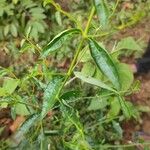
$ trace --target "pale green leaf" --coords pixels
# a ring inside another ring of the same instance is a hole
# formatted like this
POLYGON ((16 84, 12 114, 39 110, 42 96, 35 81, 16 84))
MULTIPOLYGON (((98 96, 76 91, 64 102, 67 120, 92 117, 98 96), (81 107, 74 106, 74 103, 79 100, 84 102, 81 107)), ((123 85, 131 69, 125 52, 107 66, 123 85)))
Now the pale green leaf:
POLYGON ((11 78, 5 78, 3 85, 3 88, 7 94, 12 94, 15 90, 19 84, 20 82, 20 80, 11 78))
POLYGON ((83 67, 81 71, 81 72, 87 76, 93 76, 95 72, 95 67, 92 63, 88 62, 87 62, 85 63, 84 63, 83 67))
POLYGON ((139 44, 135 41, 133 37, 128 37, 123 39, 117 44, 116 49, 116 51, 124 49, 129 50, 141 51, 142 49, 139 44))
POLYGON ((17 37, 17 27, 13 24, 10 25, 10 30, 11 34, 15 37, 17 37))
POLYGON ((99 98, 96 98, 92 99, 90 104, 87 109, 90 111, 93 110, 103 110, 108 104, 107 100, 103 98, 104 99, 99 98))
POLYGON ((117 64, 116 64, 119 75, 119 77, 121 85, 121 90, 123 91, 127 91, 131 86, 133 82, 134 78, 132 70, 131 70, 127 64, 119 63, 117 64))
POLYGON ((91 77, 89 77, 85 75, 80 72, 74 72, 75 76, 85 82, 99 87, 105 89, 110 90, 108 91, 117 92, 115 90, 107 85, 101 81, 91 77))
POLYGON ((14 110, 15 108, 15 112, 17 115, 26 116, 30 114, 30 113, 26 106, 26 105, 18 103, 16 104, 15 104, 14 108, 15 106, 14 110))
POLYGON ((108 5, 107 0, 94 0, 95 2, 95 4, 97 15, 99 19, 100 23, 102 26, 102 27, 106 27, 108 23, 109 13, 108 5))

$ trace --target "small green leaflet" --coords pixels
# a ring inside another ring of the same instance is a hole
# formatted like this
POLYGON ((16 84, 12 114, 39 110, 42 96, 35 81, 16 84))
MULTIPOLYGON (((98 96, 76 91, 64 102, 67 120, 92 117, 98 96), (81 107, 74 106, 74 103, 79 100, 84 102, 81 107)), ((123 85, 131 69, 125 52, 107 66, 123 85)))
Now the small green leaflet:
POLYGON ((43 119, 49 110, 51 110, 56 101, 56 97, 59 89, 62 83, 62 78, 58 77, 54 77, 48 84, 44 92, 44 95, 43 100, 44 98, 42 109, 41 115, 41 119, 43 119))
POLYGON ((110 80, 117 90, 121 89, 120 88, 120 86, 119 75, 117 69, 110 55, 101 47, 99 45, 96 41, 90 38, 89 41, 89 45, 91 53, 91 55, 93 58, 98 67, 105 75, 110 80))
POLYGON ((42 52, 42 58, 44 58, 48 56, 49 54, 49 53, 53 52, 62 46, 64 42, 68 39, 69 35, 76 34, 76 33, 80 33, 81 31, 79 29, 73 28, 74 29, 69 29, 62 32, 55 36, 44 48, 42 52))
POLYGON ((108 23, 109 13, 109 12, 106 1, 104 0, 94 0, 95 2, 95 4, 97 15, 99 19, 100 23, 102 26, 102 27, 106 27, 107 23, 108 23))
POLYGON ((107 85, 99 80, 96 79, 91 77, 88 77, 84 75, 80 72, 74 72, 75 76, 85 82, 99 87, 105 89, 116 93, 116 91, 112 88, 107 85))

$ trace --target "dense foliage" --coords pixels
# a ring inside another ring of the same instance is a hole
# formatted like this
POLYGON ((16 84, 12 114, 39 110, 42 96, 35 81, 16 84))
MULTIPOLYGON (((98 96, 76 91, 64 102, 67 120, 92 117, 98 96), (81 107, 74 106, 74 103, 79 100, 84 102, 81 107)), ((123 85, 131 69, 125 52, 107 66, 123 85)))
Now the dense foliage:
POLYGON ((35 56, 32 64, 28 64, 28 58, 25 59, 27 66, 21 66, 25 69, 16 69, 14 65, 7 68, 0 66, 0 77, 2 81, 0 89, 0 103, 2 108, 10 106, 12 118, 15 119, 18 114, 26 117, 25 121, 15 134, 10 139, 6 140, 6 148, 25 149, 62 149, 67 150, 112 149, 115 144, 117 149, 122 149, 121 146, 123 139, 123 131, 120 124, 125 120, 133 119, 138 120, 141 115, 137 108, 133 106, 131 102, 127 101, 126 97, 139 90, 139 82, 134 80, 133 74, 128 65, 119 61, 125 49, 129 55, 134 52, 141 53, 142 48, 141 44, 131 37, 124 38, 109 47, 108 45, 111 35, 126 27, 131 26, 144 17, 149 9, 148 2, 137 1, 135 5, 131 6, 135 8, 125 13, 125 8, 117 8, 124 2, 115 1, 97 0, 91 1, 77 0, 70 6, 62 8, 59 4, 52 0, 45 0, 43 5, 40 1, 28 0, 13 0, 11 1, 3 0, 0 4, 0 22, 2 22, 0 26, 0 39, 6 42, 4 50, 14 48, 15 53, 20 57, 27 53, 28 57, 35 56), (19 40, 19 45, 13 41, 19 40), (137 10, 144 7, 142 12, 137 10), (10 40, 13 44, 10 46, 10 40))

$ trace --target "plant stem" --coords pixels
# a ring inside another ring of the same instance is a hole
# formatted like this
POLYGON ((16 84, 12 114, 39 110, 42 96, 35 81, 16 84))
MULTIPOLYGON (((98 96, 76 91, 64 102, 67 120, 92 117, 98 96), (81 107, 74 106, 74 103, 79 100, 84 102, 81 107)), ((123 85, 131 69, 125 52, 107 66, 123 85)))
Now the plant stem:
POLYGON ((27 37, 23 35, 23 36, 27 42, 28 41, 39 53, 40 55, 41 53, 41 48, 40 48, 36 45, 37 44, 32 41, 27 37))
POLYGON ((67 81, 71 75, 74 69, 74 67, 78 58, 79 54, 82 49, 84 42, 84 41, 87 37, 87 34, 89 30, 91 21, 92 21, 92 17, 93 17, 95 11, 95 7, 92 7, 92 8, 88 21, 85 29, 83 33, 83 36, 81 40, 74 56, 73 61, 72 61, 67 73, 66 78, 65 76, 64 82, 63 82, 61 87, 60 88, 58 92, 57 97, 59 100, 59 95, 61 92, 67 81))
POLYGON ((95 7, 92 7, 92 9, 88 20, 84 33, 85 38, 86 37, 89 30, 90 25, 94 14, 95 12, 95 7))

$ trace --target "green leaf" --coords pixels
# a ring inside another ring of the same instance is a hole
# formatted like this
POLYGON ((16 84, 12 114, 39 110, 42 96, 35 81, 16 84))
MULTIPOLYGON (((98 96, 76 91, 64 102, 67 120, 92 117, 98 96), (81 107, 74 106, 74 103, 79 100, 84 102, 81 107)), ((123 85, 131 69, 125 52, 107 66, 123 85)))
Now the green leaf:
POLYGON ((5 89, 0 87, 0 96, 5 96, 6 94, 6 90, 5 89))
POLYGON ((23 124, 20 128, 18 132, 17 132, 15 136, 16 138, 20 138, 26 133, 27 133, 32 126, 35 125, 35 124, 39 117, 39 114, 35 114, 31 116, 23 123, 23 124))
POLYGON ((20 82, 20 80, 11 78, 6 78, 4 81, 3 86, 3 90, 4 88, 7 94, 12 94, 15 90, 19 84, 20 82))
POLYGON ((74 72, 75 76, 85 82, 99 87, 105 89, 110 90, 108 91, 117 92, 115 90, 104 83, 99 80, 98 80, 94 78, 83 75, 81 72, 74 72))
POLYGON ((123 135, 123 131, 121 127, 118 122, 114 121, 112 123, 113 124, 113 128, 116 130, 114 131, 118 131, 117 132, 121 139, 123 135))
POLYGON ((108 23, 109 12, 106 1, 104 0, 94 0, 95 2, 95 4, 97 15, 99 19, 100 23, 102 26, 102 27, 106 27, 108 23))
POLYGON ((48 4, 52 2, 54 0, 44 0, 43 5, 44 7, 48 4))
MULTIPOLYGON (((64 118, 71 122, 77 129, 80 134, 83 135, 83 127, 80 121, 79 116, 80 118, 78 111, 77 111, 66 103, 65 105, 61 105, 61 110, 63 114, 63 118, 64 118)), ((64 101, 63 101, 64 103, 66 102, 64 101)))
POLYGON ((95 72, 95 67, 92 63, 88 62, 87 62, 85 63, 84 63, 83 67, 81 71, 81 72, 87 76, 93 76, 95 72))
POLYGON ((54 77, 48 84, 44 92, 44 98, 43 98, 44 100, 42 108, 41 117, 41 119, 43 119, 47 113, 47 112, 51 110, 54 105, 56 101, 56 97, 59 89, 62 83, 62 78, 58 77, 54 77))
POLYGON ((68 91, 62 94, 60 98, 61 99, 65 100, 66 101, 72 101, 76 99, 81 97, 81 91, 75 90, 71 90, 73 91, 68 91))
POLYGON ((131 86, 133 82, 134 78, 133 73, 127 64, 121 63, 117 63, 119 64, 116 64, 118 72, 119 72, 119 77, 121 85, 121 90, 123 91, 127 91, 131 86))
POLYGON ((19 0, 12 0, 14 4, 17 4, 19 0))
POLYGON ((59 26, 62 26, 62 21, 61 14, 58 10, 55 14, 55 17, 57 22, 59 26))
POLYGON ((76 34, 76 33, 80 33, 80 30, 78 29, 70 29, 66 30, 60 33, 51 40, 44 48, 42 52, 42 57, 47 57, 49 54, 50 53, 55 51, 62 46, 64 42, 68 39, 69 35, 76 34))
POLYGON ((110 105, 111 109, 109 111, 107 115, 107 118, 111 120, 112 119, 116 117, 119 113, 121 108, 119 101, 120 100, 116 97, 112 98, 111 101, 110 105))
POLYGON ((119 96, 119 98, 118 96, 119 100, 123 114, 127 119, 130 119, 132 115, 129 105, 124 99, 125 98, 123 98, 119 96))
MULTIPOLYGON (((19 115, 26 116, 30 114, 30 113, 25 104, 17 103, 16 103, 14 107, 14 110, 17 115, 19 115)), ((23 99, 22 101, 21 97, 17 96, 19 97, 17 98, 21 100, 18 100, 23 102, 23 99)))
POLYGON ((17 27, 13 24, 11 24, 10 28, 11 34, 15 37, 17 37, 17 27))
POLYGON ((120 89, 120 85, 119 76, 117 69, 110 55, 101 47, 100 47, 96 41, 92 39, 89 39, 89 43, 91 54, 91 55, 93 58, 98 67, 112 83, 115 87, 115 88, 119 90, 120 89))
POLYGON ((9 32, 9 28, 10 28, 9 24, 5 26, 4 29, 4 36, 8 36, 7 35, 9 32))
POLYGON ((103 110, 108 104, 107 100, 103 98, 103 99, 94 98, 93 100, 92 98, 92 100, 88 108, 87 108, 89 111, 94 110, 103 110))
POLYGON ((116 49, 114 52, 120 50, 124 49, 131 50, 141 51, 142 49, 139 44, 135 41, 133 37, 128 37, 123 39, 117 44, 116 49))
POLYGON ((15 105, 15 113, 19 115, 25 116, 30 114, 28 110, 24 104, 21 104, 19 103, 15 105))

